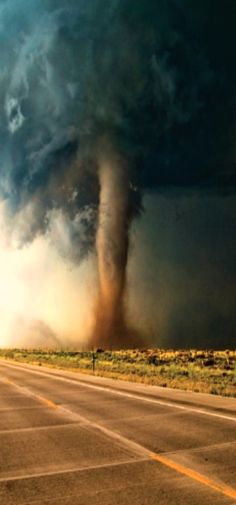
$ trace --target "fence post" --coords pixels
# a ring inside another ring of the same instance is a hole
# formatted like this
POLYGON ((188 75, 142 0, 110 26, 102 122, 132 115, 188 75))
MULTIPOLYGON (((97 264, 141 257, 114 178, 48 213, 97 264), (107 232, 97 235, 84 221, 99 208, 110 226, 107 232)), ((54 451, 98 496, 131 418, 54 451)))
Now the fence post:
POLYGON ((93 349, 92 356, 92 364, 93 374, 95 371, 95 367, 96 357, 93 349))

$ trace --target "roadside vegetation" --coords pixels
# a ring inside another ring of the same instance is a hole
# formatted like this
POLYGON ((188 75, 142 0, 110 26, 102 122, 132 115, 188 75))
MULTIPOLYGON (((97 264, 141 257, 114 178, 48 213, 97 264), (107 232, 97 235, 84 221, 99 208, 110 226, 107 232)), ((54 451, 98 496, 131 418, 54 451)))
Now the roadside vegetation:
POLYGON ((166 350, 156 349, 111 351, 81 352, 73 351, 1 349, 0 358, 58 368, 106 377, 148 384, 214 394, 226 396, 236 397, 236 351, 228 350, 221 351, 205 350, 166 350))

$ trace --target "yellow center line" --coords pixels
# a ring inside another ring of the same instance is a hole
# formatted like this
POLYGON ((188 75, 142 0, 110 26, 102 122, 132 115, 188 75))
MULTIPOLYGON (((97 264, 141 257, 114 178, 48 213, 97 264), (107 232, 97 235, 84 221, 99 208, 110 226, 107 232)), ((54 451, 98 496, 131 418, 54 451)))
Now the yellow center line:
POLYGON ((58 407, 55 403, 42 396, 35 395, 35 399, 36 397, 41 403, 45 404, 49 407, 55 409, 59 408, 58 407))
POLYGON ((4 377, 3 382, 10 385, 16 386, 16 384, 14 382, 7 378, 5 378, 4 377))
MULTIPOLYGON (((46 405, 50 408, 57 409, 58 407, 55 403, 50 400, 49 400, 43 396, 37 395, 31 392, 31 391, 27 389, 27 394, 34 398, 38 400, 42 403, 46 405)), ((4 378, 3 380, 5 383, 15 387, 16 388, 21 389, 21 391, 25 389, 23 388, 22 388, 17 384, 13 381, 8 378, 4 378)))
POLYGON ((153 453, 151 456, 151 459, 160 463, 200 483, 226 496, 231 498, 236 499, 236 490, 226 485, 217 482, 201 474, 170 459, 165 456, 153 453))

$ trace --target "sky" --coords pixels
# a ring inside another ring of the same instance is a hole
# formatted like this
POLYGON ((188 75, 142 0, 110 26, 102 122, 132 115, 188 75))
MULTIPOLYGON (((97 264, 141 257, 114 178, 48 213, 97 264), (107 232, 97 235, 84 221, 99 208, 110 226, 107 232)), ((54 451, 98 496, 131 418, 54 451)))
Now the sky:
POLYGON ((0 346, 89 346, 95 327, 104 345, 117 346, 140 345, 144 346, 229 348, 235 346, 236 314, 235 308, 236 290, 236 153, 235 149, 236 71, 234 60, 236 45, 236 6, 234 0, 135 0, 72 0, 68 2, 61 0, 0 0, 0 44, 1 48, 0 79, 0 312, 2 324, 0 346), (111 313, 106 321, 100 314, 107 311, 111 313), (114 315, 114 306, 119 314, 119 320, 114 315))

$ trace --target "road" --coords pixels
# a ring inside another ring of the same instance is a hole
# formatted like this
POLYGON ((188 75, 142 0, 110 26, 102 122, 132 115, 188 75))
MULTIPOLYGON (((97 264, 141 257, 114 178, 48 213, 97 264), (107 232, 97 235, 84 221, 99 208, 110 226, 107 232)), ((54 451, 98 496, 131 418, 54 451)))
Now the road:
POLYGON ((134 384, 41 367, 21 364, 0 360, 0 505, 191 505, 220 505, 236 503, 236 400, 209 395, 134 384))

